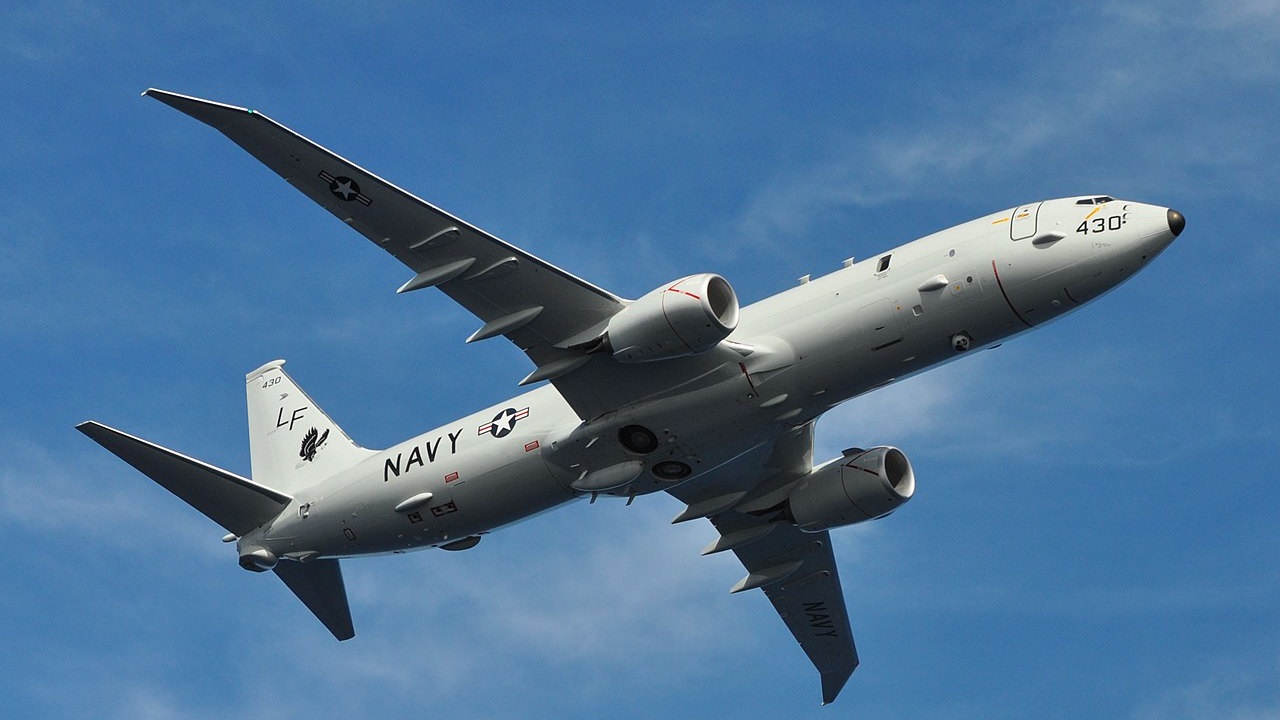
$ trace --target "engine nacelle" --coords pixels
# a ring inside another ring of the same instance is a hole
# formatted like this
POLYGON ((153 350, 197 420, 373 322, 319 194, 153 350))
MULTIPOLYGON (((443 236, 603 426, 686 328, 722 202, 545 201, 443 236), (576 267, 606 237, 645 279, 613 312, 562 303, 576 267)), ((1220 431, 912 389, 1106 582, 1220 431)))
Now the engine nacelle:
POLYGON ((852 452, 815 470, 793 490, 787 503, 791 518, 805 532, 815 532, 881 517, 891 512, 913 497, 915 483, 913 468, 903 452, 894 447, 877 447, 869 450, 852 452))
POLYGON ((716 274, 705 273, 686 277, 658 288, 630 304, 609 320, 606 333, 607 341, 616 360, 631 363, 646 362, 700 353, 712 349, 736 328, 739 316, 739 304, 735 292, 724 278, 716 274))
POLYGON ((242 568, 254 572, 264 572, 273 569, 278 561, 276 554, 269 550, 260 548, 243 548, 239 560, 239 564, 242 568))

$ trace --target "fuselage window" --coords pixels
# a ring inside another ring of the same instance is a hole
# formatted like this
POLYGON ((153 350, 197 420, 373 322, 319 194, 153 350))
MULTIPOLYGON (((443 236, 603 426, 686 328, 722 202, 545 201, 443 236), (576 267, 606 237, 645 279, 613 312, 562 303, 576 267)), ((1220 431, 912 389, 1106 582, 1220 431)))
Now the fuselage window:
POLYGON ((886 271, 889 267, 890 261, 892 256, 891 254, 883 257, 879 259, 877 267, 876 273, 882 273, 886 271))

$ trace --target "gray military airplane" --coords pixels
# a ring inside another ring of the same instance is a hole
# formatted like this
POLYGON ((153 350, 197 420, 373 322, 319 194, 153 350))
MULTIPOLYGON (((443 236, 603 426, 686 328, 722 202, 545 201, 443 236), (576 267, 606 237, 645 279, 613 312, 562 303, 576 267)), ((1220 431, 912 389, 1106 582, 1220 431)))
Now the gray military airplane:
POLYGON ((763 590, 821 675, 823 703, 834 701, 858 663, 828 530, 885 516, 912 498, 917 480, 907 456, 896 447, 852 448, 827 462, 813 463, 814 423, 824 412, 849 399, 1035 328, 1092 300, 1134 275, 1184 230, 1185 218, 1173 209, 1097 195, 1032 202, 948 228, 741 308, 731 284, 715 273, 693 274, 662 284, 636 301, 620 298, 456 218, 252 110, 152 89, 148 95, 217 129, 307 196, 413 270, 400 293, 436 286, 482 322, 467 343, 504 335, 532 359, 535 369, 518 383, 542 386, 384 450, 365 449, 349 438, 283 370, 284 360, 271 361, 246 375, 251 480, 90 420, 77 428, 221 526, 247 571, 273 571, 339 641, 355 635, 339 559, 424 548, 464 551, 494 529, 575 499, 668 492, 687 506, 673 522, 707 518, 720 534, 702 553, 734 551, 748 573, 730 591, 763 590))

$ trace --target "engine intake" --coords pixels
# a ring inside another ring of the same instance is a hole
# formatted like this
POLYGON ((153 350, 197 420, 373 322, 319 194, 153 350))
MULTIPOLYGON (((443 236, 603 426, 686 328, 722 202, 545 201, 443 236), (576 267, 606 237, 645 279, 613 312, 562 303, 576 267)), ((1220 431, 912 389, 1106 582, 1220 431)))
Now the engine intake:
POLYGON ((739 319, 739 302, 729 283, 718 274, 704 273, 683 278, 654 290, 627 306, 610 319, 606 332, 608 346, 617 360, 629 363, 649 362, 704 352, 714 347, 735 329, 739 319))
POLYGON ((791 519, 805 532, 816 532, 877 518, 888 514, 910 500, 915 490, 914 471, 905 454, 897 448, 882 446, 863 451, 851 451, 843 457, 817 468, 792 491, 787 504, 791 519))

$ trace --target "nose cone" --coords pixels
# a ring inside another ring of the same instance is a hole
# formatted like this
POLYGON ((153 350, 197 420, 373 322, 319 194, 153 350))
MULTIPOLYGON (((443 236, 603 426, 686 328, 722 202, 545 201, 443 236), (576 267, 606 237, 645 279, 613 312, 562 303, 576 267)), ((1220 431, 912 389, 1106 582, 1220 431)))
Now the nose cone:
POLYGON ((1179 212, 1170 208, 1167 212, 1167 220, 1169 228, 1175 238, 1179 236, 1184 229, 1186 224, 1185 217, 1179 212))

